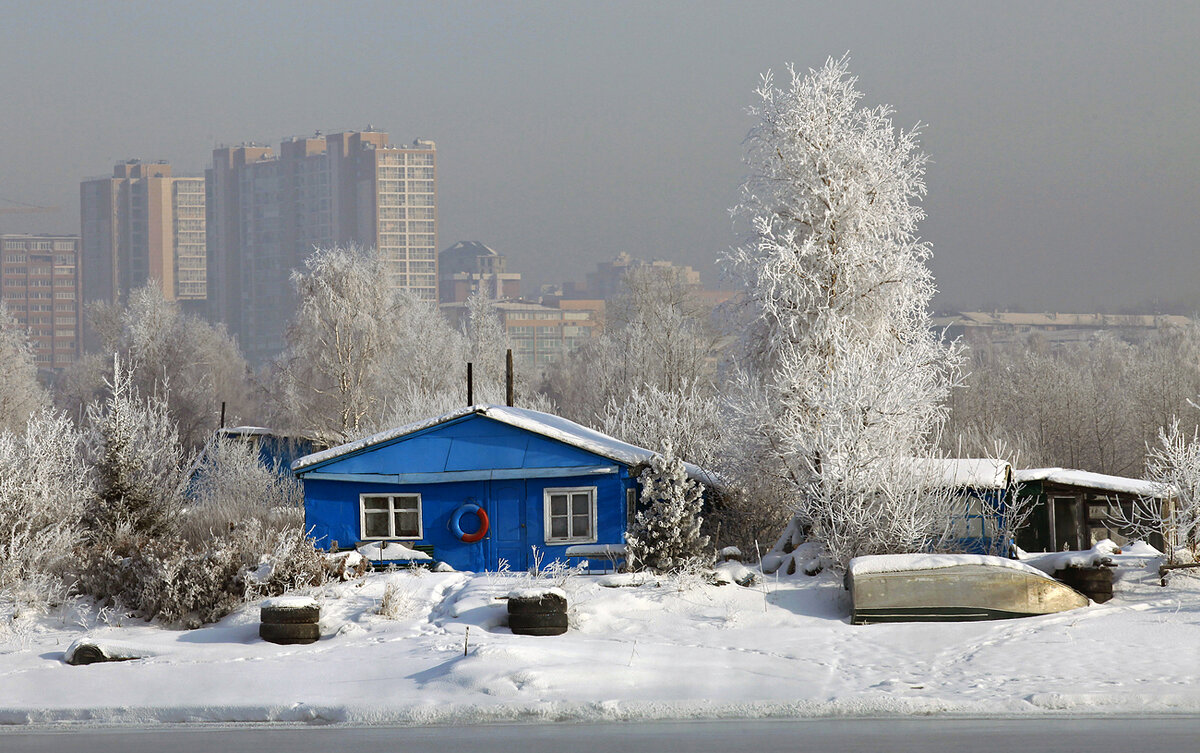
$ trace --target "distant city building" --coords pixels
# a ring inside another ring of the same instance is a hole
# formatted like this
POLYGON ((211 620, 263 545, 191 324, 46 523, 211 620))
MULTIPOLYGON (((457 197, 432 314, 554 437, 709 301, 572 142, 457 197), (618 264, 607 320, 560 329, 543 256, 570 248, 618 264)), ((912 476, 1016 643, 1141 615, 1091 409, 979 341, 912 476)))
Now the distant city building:
MULTIPOLYGON (((580 300, 556 300, 553 305, 514 301, 501 301, 493 305, 508 335, 513 352, 515 364, 530 373, 537 373, 562 359, 565 355, 597 335, 603 325, 605 302, 600 300, 580 300)), ((442 310, 454 324, 460 327, 468 315, 466 305, 462 303, 442 304, 442 310)))
POLYGON ((387 261, 393 286, 429 301, 437 301, 436 145, 420 139, 407 146, 390 145, 387 132, 367 130, 284 140, 277 155, 269 146, 221 147, 213 151, 213 167, 207 171, 211 317, 226 324, 252 362, 260 363, 282 351, 286 324, 297 304, 288 278, 317 247, 354 244, 376 248, 387 261))
POLYGON ((7 309, 28 332, 38 368, 59 370, 78 359, 80 346, 79 263, 80 238, 74 235, 43 235, 5 234, 0 236, 0 294, 7 309))
POLYGON ((179 301, 187 310, 202 312, 207 295, 206 272, 205 182, 201 177, 174 177, 167 162, 146 163, 132 160, 115 165, 113 177, 84 180, 81 184, 81 225, 80 278, 83 303, 124 301, 130 291, 153 281, 167 300, 179 301))
POLYGON ((700 274, 690 266, 684 266, 662 260, 647 261, 633 257, 624 251, 609 261, 598 262, 594 271, 587 273, 585 283, 565 282, 559 287, 552 289, 554 293, 568 299, 591 299, 612 300, 622 292, 626 275, 633 270, 649 270, 667 276, 673 277, 681 284, 688 287, 701 288, 700 274))
POLYGON ((962 337, 969 342, 994 343, 1023 342, 1032 335, 1037 335, 1052 343, 1080 342, 1089 340, 1101 331, 1112 331, 1127 337, 1134 337, 1167 327, 1187 325, 1191 321, 1187 316, 1158 315, 1086 314, 994 312, 962 312, 955 316, 935 317, 933 323, 937 329, 946 331, 948 337, 962 337))
POLYGON ((486 286, 489 296, 497 300, 520 298, 521 274, 506 271, 506 258, 489 247, 478 241, 462 241, 439 253, 439 302, 444 303, 464 302, 482 286, 486 286))

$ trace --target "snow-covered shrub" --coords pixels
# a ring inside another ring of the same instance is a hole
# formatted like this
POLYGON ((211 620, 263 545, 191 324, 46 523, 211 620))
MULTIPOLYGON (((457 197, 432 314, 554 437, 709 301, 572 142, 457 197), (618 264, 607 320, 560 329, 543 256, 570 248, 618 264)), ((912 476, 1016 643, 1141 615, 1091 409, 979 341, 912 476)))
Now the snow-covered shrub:
POLYGON ((107 399, 87 406, 86 454, 95 471, 95 493, 86 515, 86 522, 94 537, 101 539, 125 523, 136 532, 157 535, 169 533, 178 516, 187 484, 186 459, 176 425, 169 415, 166 400, 157 394, 142 398, 131 384, 131 372, 114 357, 114 370, 107 399))
POLYGON ((191 500, 185 507, 179 522, 179 533, 192 544, 201 545, 213 536, 230 530, 250 519, 259 519, 265 526, 281 528, 303 524, 303 493, 301 483, 285 469, 268 467, 262 463, 253 444, 243 439, 217 435, 204 450, 191 481, 191 500))
POLYGON ((215 536, 204 545, 196 545, 176 535, 148 536, 121 525, 108 540, 91 548, 89 560, 78 575, 82 588, 105 602, 148 619, 158 618, 167 623, 190 627, 218 620, 247 600, 321 583, 324 579, 324 561, 299 527, 273 529, 253 518, 231 531, 215 536))
POLYGON ((649 569, 659 572, 672 572, 687 568, 703 556, 708 546, 708 537, 701 534, 703 485, 689 478, 682 460, 676 457, 669 443, 663 453, 654 457, 638 479, 642 486, 641 500, 643 509, 639 510, 626 535, 628 562, 633 569, 649 569))
POLYGON ((23 611, 37 611, 58 603, 69 593, 70 585, 62 576, 80 538, 84 506, 91 493, 90 476, 79 452, 80 435, 66 416, 43 409, 29 418, 22 433, 0 432, 0 621, 5 622, 23 611))

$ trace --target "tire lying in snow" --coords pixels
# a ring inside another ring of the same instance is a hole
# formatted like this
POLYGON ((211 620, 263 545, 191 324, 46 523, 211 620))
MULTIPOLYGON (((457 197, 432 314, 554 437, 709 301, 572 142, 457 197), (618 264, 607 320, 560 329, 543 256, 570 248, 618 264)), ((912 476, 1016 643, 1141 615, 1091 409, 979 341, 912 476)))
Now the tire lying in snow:
POLYGON ((99 647, 91 644, 79 644, 66 660, 67 663, 73 665, 86 665, 99 662, 109 661, 109 659, 99 647))
POLYGON ((539 589, 535 588, 516 591, 509 594, 508 603, 509 627, 513 634, 542 636, 564 634, 568 629, 567 604, 566 595, 558 588, 539 589))
POLYGON ((283 624, 315 624, 319 621, 320 613, 320 606, 314 603, 292 606, 269 606, 265 604, 260 609, 260 619, 262 623, 283 624))
POLYGON ((259 633, 261 638, 266 641, 278 644, 304 644, 316 642, 320 637, 320 629, 318 624, 312 623, 274 623, 262 622, 260 626, 259 633))

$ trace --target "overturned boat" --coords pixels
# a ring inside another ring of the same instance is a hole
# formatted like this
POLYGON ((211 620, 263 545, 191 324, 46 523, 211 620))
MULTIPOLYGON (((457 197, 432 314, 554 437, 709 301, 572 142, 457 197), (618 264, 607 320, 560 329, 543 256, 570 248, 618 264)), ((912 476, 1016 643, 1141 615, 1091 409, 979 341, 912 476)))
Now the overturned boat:
POLYGON ((851 623, 968 621, 1004 619, 1049 614, 1087 606, 1090 602, 1086 596, 1030 566, 1014 560, 983 555, 905 554, 865 556, 852 559, 847 570, 846 583, 852 598, 851 623))

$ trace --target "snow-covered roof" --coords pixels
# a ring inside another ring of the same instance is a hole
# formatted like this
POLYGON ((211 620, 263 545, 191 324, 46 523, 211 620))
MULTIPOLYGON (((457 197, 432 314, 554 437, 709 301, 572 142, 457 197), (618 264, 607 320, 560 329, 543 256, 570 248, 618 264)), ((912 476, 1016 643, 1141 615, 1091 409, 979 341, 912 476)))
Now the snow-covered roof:
POLYGON ((1162 497, 1169 496, 1160 485, 1150 481, 1077 470, 1054 467, 1054 468, 1027 469, 1015 471, 1014 478, 1019 483, 1037 481, 1047 481, 1051 483, 1082 487, 1148 497, 1162 497))
MULTIPOLYGON (((561 417, 533 410, 505 406, 482 404, 467 407, 430 419, 383 431, 371 436, 299 458, 292 465, 292 470, 297 472, 315 465, 457 419, 476 414, 547 437, 612 460, 631 466, 647 462, 656 455, 655 451, 629 444, 561 417)), ((712 476, 693 464, 684 463, 690 476, 706 479, 712 476)))
POLYGON ((956 488, 995 489, 1006 488, 1009 482, 1010 467, 1007 461, 987 458, 946 458, 942 459, 914 458, 914 466, 927 470, 940 476, 943 485, 956 488))
POLYGON ((221 427, 218 432, 224 435, 236 435, 240 436, 259 435, 274 435, 275 431, 267 427, 251 426, 240 426, 236 427, 221 427))

